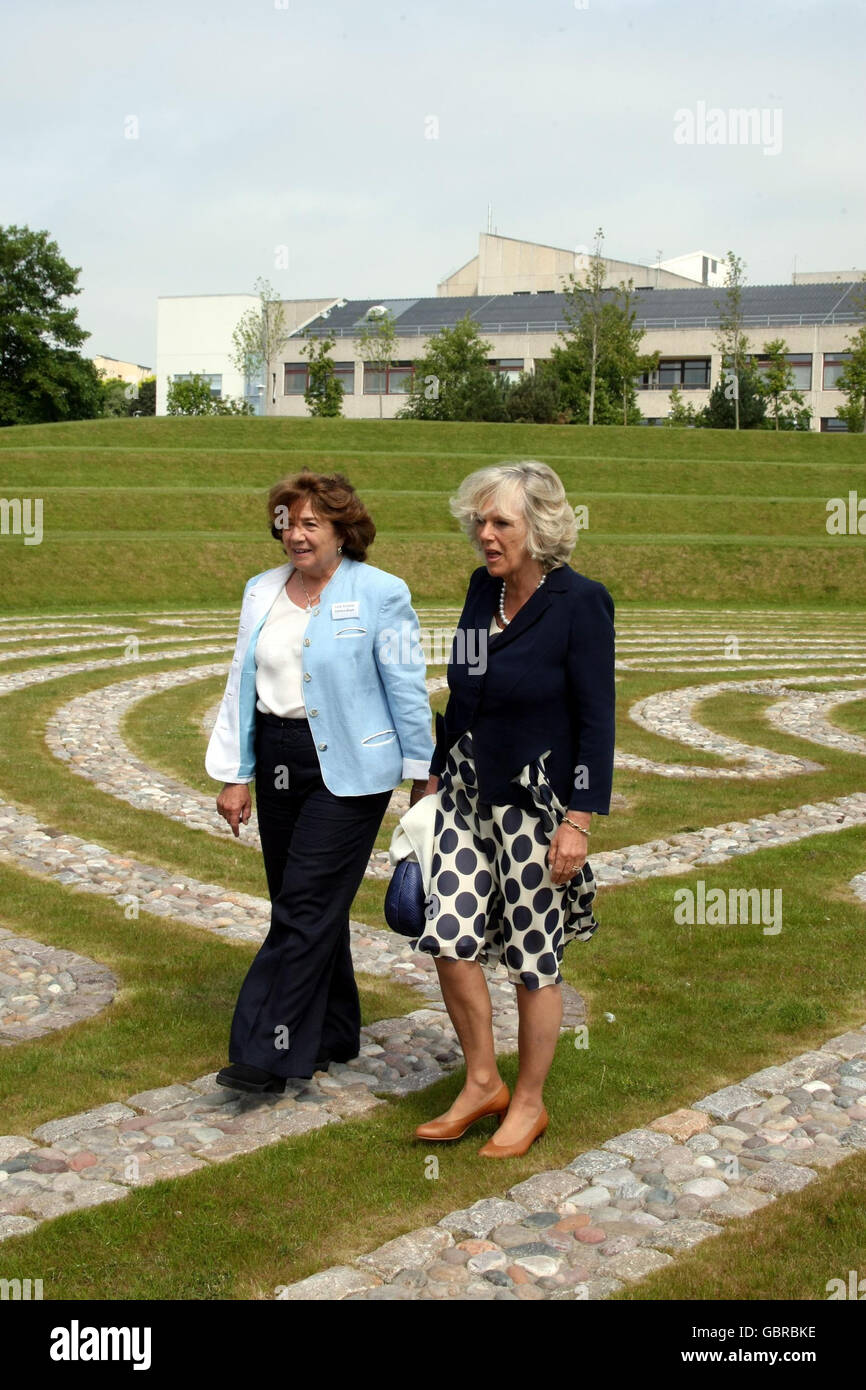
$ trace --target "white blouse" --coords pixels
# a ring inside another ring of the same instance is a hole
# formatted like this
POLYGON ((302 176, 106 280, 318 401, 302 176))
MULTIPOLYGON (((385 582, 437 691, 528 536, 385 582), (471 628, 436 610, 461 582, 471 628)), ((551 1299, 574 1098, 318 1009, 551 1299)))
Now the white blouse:
POLYGON ((306 718, 303 690, 303 638, 311 613, 297 606, 288 596, 284 586, 273 604, 264 623, 259 632, 255 648, 257 709, 264 713, 271 713, 284 718, 306 718))

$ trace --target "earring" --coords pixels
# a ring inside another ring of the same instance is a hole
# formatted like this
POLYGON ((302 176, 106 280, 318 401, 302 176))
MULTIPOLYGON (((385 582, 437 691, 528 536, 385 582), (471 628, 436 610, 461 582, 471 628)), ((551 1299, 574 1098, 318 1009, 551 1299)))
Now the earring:
POLYGON ((342 554, 342 549, 344 548, 340 544, 337 548, 337 552, 338 554, 342 554))

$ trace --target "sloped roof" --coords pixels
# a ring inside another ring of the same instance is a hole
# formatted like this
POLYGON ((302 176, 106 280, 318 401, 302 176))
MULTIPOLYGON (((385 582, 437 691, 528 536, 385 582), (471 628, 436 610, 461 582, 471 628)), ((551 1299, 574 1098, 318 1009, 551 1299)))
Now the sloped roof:
MULTIPOLYGON (((565 323, 566 297, 557 293, 468 296, 392 299, 352 300, 311 321, 307 329, 314 333, 332 333, 339 337, 358 335, 367 321, 364 316, 372 305, 381 304, 392 309, 399 336, 429 336, 469 315, 484 332, 554 331, 565 323)), ((855 282, 824 284, 746 286, 741 290, 744 319, 766 326, 801 323, 844 322, 855 320, 851 298, 855 282)), ((719 303, 726 301, 724 288, 700 286, 670 289, 637 289, 637 323, 643 327, 716 326, 719 320, 719 303)))

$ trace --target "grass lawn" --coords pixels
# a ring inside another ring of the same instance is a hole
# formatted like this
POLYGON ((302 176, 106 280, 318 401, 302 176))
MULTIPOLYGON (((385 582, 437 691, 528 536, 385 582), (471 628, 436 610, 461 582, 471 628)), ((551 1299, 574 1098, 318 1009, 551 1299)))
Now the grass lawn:
MULTIPOLYGON (((863 542, 825 536, 824 502, 866 484, 866 452, 858 438, 677 431, 204 419, 102 422, 0 431, 0 493, 45 497, 45 541, 31 548, 4 537, 7 613, 125 613, 119 627, 175 645, 178 629, 150 627, 136 616, 153 607, 205 609, 182 635, 209 640, 217 608, 228 660, 243 580, 280 560, 279 548, 262 533, 262 495, 274 479, 303 465, 345 470, 368 497, 381 531, 370 560, 409 578, 417 602, 459 604, 474 557, 449 517, 446 500, 466 471, 498 458, 543 457, 560 471, 574 501, 589 500, 591 528, 582 535, 574 566, 607 583, 618 604, 617 634, 623 656, 645 619, 644 606, 663 596, 687 655, 718 632, 717 609, 731 609, 733 632, 758 632, 755 604, 786 610, 809 641, 841 623, 862 652, 863 542), (798 604, 827 611, 803 620, 798 604)), ((445 1108, 461 1085, 459 1073, 368 1114, 130 1194, 121 1202, 64 1216, 0 1244, 0 1277, 42 1277, 47 1299, 237 1299, 269 1297, 274 1289, 568 1160, 610 1137, 863 1023, 866 908, 846 884, 866 867, 866 828, 852 828, 699 869, 706 886, 783 889, 783 931, 766 937, 759 926, 676 926, 673 894, 697 875, 650 878, 601 893, 598 934, 566 953, 563 974, 588 1002, 589 1048, 562 1036, 546 1092, 552 1127, 524 1159, 496 1167, 476 1160, 485 1127, 439 1152, 439 1179, 425 1177, 425 1148, 411 1139, 415 1124, 445 1108)), ((41 1122, 221 1066, 234 999, 254 949, 144 912, 132 923, 112 901, 45 882, 0 861, 2 926, 95 957, 118 975, 120 987, 112 1007, 73 1028, 0 1050, 0 1133, 25 1133, 41 1122)), ((129 664, 78 673, 6 693, 0 700, 0 795, 49 824, 168 870, 266 897, 261 852, 229 837, 215 837, 116 800, 54 758, 43 741, 46 722, 70 698, 129 678, 129 664)), ((826 1280, 865 1266, 864 1153, 853 1157, 618 1296, 623 1299, 825 1299, 826 1280)), ((669 779, 618 769, 614 786, 625 805, 594 825, 594 853, 860 791, 862 764, 854 755, 800 740, 765 721, 766 694, 723 691, 701 704, 700 720, 720 734, 820 762, 821 771, 774 780, 669 779)), ((219 790, 204 772, 202 715, 222 694, 223 676, 153 694, 130 709, 122 732, 135 756, 209 795, 219 790)), ((618 687, 618 750, 657 760, 722 768, 728 761, 648 732, 626 718, 629 705, 657 691, 731 678, 704 654, 695 670, 622 669, 618 687)), ((419 1007, 418 995, 397 983, 361 977, 365 1022, 419 1007)), ((785 619, 759 628, 781 644, 766 669, 732 667, 735 677, 789 673, 785 619)), ((352 909, 355 919, 382 927, 383 884, 366 880, 352 909)), ((102 656, 95 646, 79 654, 26 656, 4 663, 0 674, 102 656)), ((866 698, 833 711, 838 727, 866 735, 866 698)), ((134 675, 220 660, 218 653, 153 661, 134 675)), ((52 645, 51 629, 37 620, 7 648, 52 645)), ((508 1057, 502 1075, 514 1082, 517 1058, 508 1057)))
POLYGON ((860 537, 827 535, 827 500, 856 491, 866 496, 866 443, 858 436, 605 427, 461 425, 385 421, 225 419, 203 417, 81 422, 0 430, 0 487, 4 496, 42 498, 44 538, 39 546, 8 538, 0 550, 0 575, 18 610, 47 613, 64 604, 94 610, 194 607, 219 603, 236 607, 246 578, 283 560, 265 525, 266 490, 280 477, 305 467, 346 472, 367 502, 379 530, 369 561, 405 577, 417 601, 459 602, 476 559, 448 512, 447 499, 469 471, 507 458, 540 458, 559 471, 572 502, 588 507, 588 527, 581 531, 574 566, 603 581, 619 601, 762 603, 851 606, 866 589, 866 553, 860 537))

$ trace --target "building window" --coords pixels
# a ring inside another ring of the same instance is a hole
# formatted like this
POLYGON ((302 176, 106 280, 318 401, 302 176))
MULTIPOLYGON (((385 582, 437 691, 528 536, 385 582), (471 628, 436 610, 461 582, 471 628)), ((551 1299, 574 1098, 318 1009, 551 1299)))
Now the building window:
POLYGON ((696 358, 692 359, 661 359, 656 370, 644 373, 635 379, 636 389, 647 390, 661 390, 670 391, 674 386, 683 389, 708 389, 710 382, 710 358, 696 358))
MULTIPOLYGON (((799 390, 811 390, 812 376, 812 354, 787 354, 784 360, 792 367, 794 375, 793 388, 799 390)), ((759 374, 764 375, 770 363, 765 356, 756 355, 750 359, 757 367, 759 374)))
POLYGON ((411 364, 395 364, 388 369, 388 394, 405 394, 410 390, 413 376, 413 368, 411 364))
POLYGON ((173 379, 174 382, 187 382, 192 380, 193 376, 197 376, 208 383, 212 399, 220 399, 222 394, 222 374, 195 373, 187 373, 185 374, 174 374, 173 379))
POLYGON ((524 359, 490 359, 487 364, 490 369, 499 376, 504 378, 510 383, 518 382, 524 369, 524 359))
MULTIPOLYGON (((307 364, 301 363, 286 363, 284 369, 284 395, 302 395, 307 391, 309 384, 309 369, 307 364)), ((334 362, 334 374, 336 379, 342 386, 344 394, 354 394, 354 377, 355 367, 354 362, 334 362)))
POLYGON ((835 353, 825 353, 823 360, 823 389, 838 389, 837 384, 842 371, 851 359, 851 352, 839 352, 835 353))
POLYGON ((286 363, 284 370, 284 395, 291 395, 303 394, 307 388, 307 365, 300 363, 286 363))
POLYGON ((415 366, 412 362, 403 361, 391 364, 385 369, 378 369, 369 363, 364 364, 364 394, 405 394, 410 390, 415 366))
POLYGON ((847 422, 835 417, 822 417, 820 421, 820 428, 821 432, 848 432, 848 427, 847 422))
POLYGON ((344 394, 354 394, 355 363, 351 361, 350 362, 335 362, 335 376, 342 386, 344 394))

